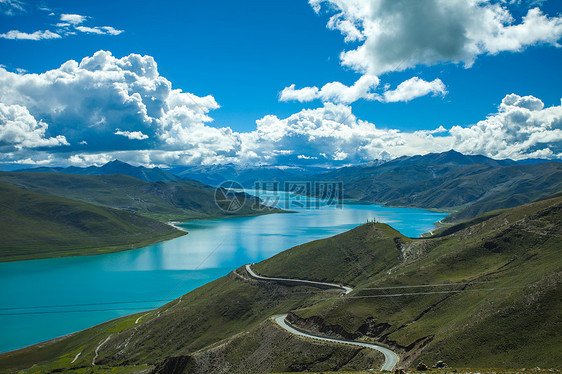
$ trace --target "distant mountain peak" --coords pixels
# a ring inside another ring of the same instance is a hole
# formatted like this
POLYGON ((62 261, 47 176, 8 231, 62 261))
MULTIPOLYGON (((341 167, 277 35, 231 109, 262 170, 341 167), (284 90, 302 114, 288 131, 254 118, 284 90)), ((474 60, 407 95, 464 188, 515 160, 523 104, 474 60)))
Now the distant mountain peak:
POLYGON ((89 175, 97 175, 118 174, 125 175, 149 182, 157 182, 162 181, 166 182, 179 180, 180 178, 159 168, 147 168, 143 166, 134 166, 119 160, 113 160, 100 167, 94 166, 90 166, 85 168, 79 167, 57 168, 39 168, 25 170, 32 172, 55 172, 68 174, 89 175))
POLYGON ((142 166, 134 166, 128 163, 118 160, 113 160, 101 166, 102 169, 113 168, 117 168, 136 169, 138 170, 149 169, 142 166))
POLYGON ((441 153, 450 154, 464 155, 463 156, 465 155, 453 149, 449 149, 451 150, 443 152, 441 153))
POLYGON ((105 165, 102 166, 115 165, 125 165, 133 167, 133 166, 127 163, 117 159, 115 160, 107 162, 105 165))
POLYGON ((467 155, 452 149, 439 153, 429 153, 422 156, 403 156, 393 160, 389 163, 402 164, 411 164, 415 163, 440 165, 449 164, 463 165, 480 164, 490 166, 508 166, 518 164, 514 161, 510 160, 498 160, 482 155, 467 155))

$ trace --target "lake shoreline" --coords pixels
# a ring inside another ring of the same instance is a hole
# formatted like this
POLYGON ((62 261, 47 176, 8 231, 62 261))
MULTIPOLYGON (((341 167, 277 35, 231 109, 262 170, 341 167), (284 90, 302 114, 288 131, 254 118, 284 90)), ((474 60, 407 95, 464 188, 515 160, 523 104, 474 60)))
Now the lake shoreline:
MULTIPOLYGON (((171 221, 164 223, 174 228, 178 231, 173 233, 146 240, 138 243, 126 244, 114 246, 87 248, 85 253, 77 253, 71 252, 67 254, 64 252, 47 255, 40 254, 32 255, 24 255, 14 258, 0 259, 0 263, 40 260, 71 257, 97 256, 102 255, 127 251, 131 251, 143 248, 152 245, 179 238, 188 234, 186 230, 177 225, 190 222, 211 220, 235 218, 255 217, 272 214, 295 213, 299 212, 281 210, 277 211, 253 214, 220 216, 216 216, 201 218, 188 219, 185 221, 171 221)), ((68 250, 72 252, 77 250, 68 250)))
POLYGON ((63 327, 56 326, 61 317, 56 311, 67 313, 69 308, 52 309, 55 314, 46 314, 42 310, 23 316, 0 316, 0 325, 5 325, 1 332, 4 337, 4 352, 11 352, 85 330, 99 324, 128 316, 138 316, 163 305, 155 301, 169 294, 165 299, 175 299, 218 278, 246 263, 257 262, 269 258, 282 251, 301 244, 339 234, 376 217, 377 221, 384 222, 413 237, 428 231, 445 215, 422 209, 382 207, 374 204, 350 204, 343 207, 324 206, 317 209, 304 209, 291 215, 273 214, 225 217, 218 219, 192 220, 176 224, 190 233, 151 246, 106 254, 109 256, 78 256, 51 258, 49 262, 31 261, 17 261, 1 263, 0 280, 9 286, 0 292, 5 307, 17 306, 25 309, 39 305, 49 307, 71 304, 102 303, 116 301, 134 304, 103 309, 79 307, 85 312, 65 314, 63 327), (154 302, 148 305, 141 304, 142 300, 154 302))

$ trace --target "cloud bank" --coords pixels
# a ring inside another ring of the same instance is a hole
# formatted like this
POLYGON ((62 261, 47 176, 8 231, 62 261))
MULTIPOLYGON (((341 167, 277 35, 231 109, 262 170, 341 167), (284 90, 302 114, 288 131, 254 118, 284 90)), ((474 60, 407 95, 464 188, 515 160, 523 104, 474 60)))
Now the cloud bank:
MULTIPOLYGON (((346 103, 375 81, 350 87, 339 103, 327 101, 317 108, 302 110, 285 118, 269 115, 257 120, 255 130, 248 132, 235 132, 230 127, 212 126, 211 112, 220 107, 213 96, 200 96, 174 88, 169 80, 159 74, 157 65, 152 57, 133 54, 118 59, 106 51, 100 51, 79 61, 69 60, 56 69, 39 74, 12 73, 0 67, 0 161, 64 165, 81 165, 100 164, 116 158, 137 164, 152 165, 176 165, 226 163, 247 164, 298 164, 341 165, 397 156, 440 152, 452 149, 469 154, 481 154, 495 158, 562 157, 562 105, 547 107, 536 97, 511 94, 504 97, 496 112, 476 124, 465 126, 448 126, 412 132, 379 128, 374 124, 357 118, 346 103)), ((382 99, 388 101, 407 100, 420 94, 430 93, 441 95, 445 89, 441 80, 427 81, 412 79, 387 92, 382 99)), ((330 97, 332 91, 324 87, 309 94, 330 97)), ((293 88, 293 95, 304 94, 293 88)))

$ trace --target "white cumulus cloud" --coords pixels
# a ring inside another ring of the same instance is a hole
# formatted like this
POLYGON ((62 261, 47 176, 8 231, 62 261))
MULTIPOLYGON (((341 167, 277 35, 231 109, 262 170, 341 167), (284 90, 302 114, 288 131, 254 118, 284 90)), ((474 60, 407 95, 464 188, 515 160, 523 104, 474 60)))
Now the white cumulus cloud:
POLYGON ((83 23, 87 18, 86 16, 75 14, 61 14, 60 19, 63 22, 68 23, 73 25, 77 25, 83 23))
POLYGON ((498 112, 472 126, 467 127, 453 126, 449 131, 453 139, 453 146, 457 151, 470 154, 482 154, 490 157, 519 159, 530 157, 562 157, 562 106, 556 106, 545 108, 542 101, 532 96, 521 96, 514 94, 510 94, 503 99, 498 112))
POLYGON ((280 94, 279 101, 291 101, 308 102, 318 99, 324 102, 341 103, 349 104, 361 99, 365 100, 385 102, 397 102, 401 101, 405 102, 430 94, 443 96, 448 93, 444 84, 439 78, 432 81, 426 81, 418 77, 411 78, 399 84, 395 90, 387 90, 381 93, 381 94, 374 92, 380 82, 379 78, 373 75, 364 75, 351 86, 347 86, 339 82, 329 82, 320 89, 314 86, 297 89, 294 84, 283 89, 280 94))
POLYGON ((495 54, 505 51, 516 52, 537 44, 549 44, 559 47, 558 41, 562 35, 562 17, 546 17, 538 7, 530 9, 518 24, 505 4, 484 0, 432 0, 420 1, 398 0, 309 0, 309 4, 319 13, 325 3, 327 11, 333 13, 327 27, 339 30, 348 42, 359 43, 355 46, 341 53, 342 64, 363 73, 378 75, 387 72, 406 69, 419 65, 432 65, 444 62, 463 63, 467 67, 471 66, 478 56, 484 54, 495 54))
POLYGON ((441 63, 463 63, 465 67, 470 67, 479 55, 494 54, 506 51, 519 52, 532 45, 547 44, 560 47, 558 41, 562 36, 562 17, 547 17, 540 9, 541 1, 525 2, 532 6, 520 22, 516 22, 507 6, 522 6, 521 1, 504 1, 500 3, 487 0, 430 0, 422 1, 400 0, 308 0, 318 14, 324 8, 331 16, 327 24, 328 29, 340 31, 352 48, 342 52, 340 56, 342 65, 361 73, 362 77, 351 87, 338 82, 331 82, 320 88, 314 86, 297 89, 294 83, 280 92, 280 100, 306 102, 317 99, 337 103, 351 103, 359 99, 372 100, 383 102, 406 102, 425 95, 443 96, 448 93, 441 79, 427 81, 414 77, 403 82, 394 90, 375 91, 379 83, 379 74, 405 70, 420 65, 433 65, 441 63))
POLYGON ((48 128, 47 124, 41 121, 37 122, 35 118, 30 114, 26 107, 18 105, 6 105, 0 101, 0 152, 12 151, 15 149, 45 147, 52 147, 64 145, 69 145, 66 139, 63 135, 47 138, 45 135, 48 128))
POLYGON ((319 98, 319 91, 318 87, 312 86, 314 87, 305 87, 297 90, 295 84, 293 84, 284 88, 281 92, 279 98, 280 101, 292 101, 307 102, 315 100, 319 98))
POLYGON ((436 79, 430 82, 424 80, 417 77, 414 77, 399 84, 395 90, 389 90, 384 92, 384 101, 389 102, 397 102, 401 101, 406 102, 429 94, 445 96, 447 93, 446 87, 440 79, 436 79))
POLYGON ((11 30, 7 32, 0 34, 0 38, 6 39, 19 40, 34 40, 34 41, 46 39, 58 39, 62 36, 49 30, 41 31, 36 31, 32 33, 28 33, 17 30, 11 30))
MULTIPOLYGON (((117 129, 114 134, 119 135, 126 137, 131 140, 141 140, 148 139, 148 135, 144 134, 140 131, 122 131, 118 129, 117 129)), ((84 141, 80 142, 83 144, 87 144, 88 143, 84 141)))
POLYGON ((89 151, 112 149, 130 149, 143 146, 124 139, 139 136, 148 140, 153 147, 179 148, 186 149, 200 147, 203 142, 210 152, 232 146, 232 138, 230 129, 210 128, 204 124, 212 120, 207 113, 219 107, 212 96, 201 97, 172 88, 172 84, 158 73, 157 65, 152 57, 133 54, 118 59, 105 51, 100 51, 78 62, 71 60, 66 62, 59 68, 40 74, 15 74, 0 67, 0 103, 25 106, 36 119, 50 124, 50 130, 58 134, 64 134, 75 148, 84 140, 89 151))
POLYGON ((387 130, 377 129, 374 124, 357 119, 352 113, 350 107, 342 104, 325 103, 322 107, 315 109, 305 109, 286 118, 281 119, 273 115, 269 115, 257 121, 257 129, 250 133, 242 134, 244 144, 262 159, 274 163, 280 163, 293 162, 299 159, 319 159, 324 162, 330 163, 337 161, 355 162, 375 158, 385 149, 404 144, 404 139, 398 130, 387 130))
POLYGON ((351 103, 360 99, 373 100, 378 97, 373 91, 378 85, 380 81, 378 77, 371 75, 364 75, 357 80, 352 86, 347 86, 339 82, 332 82, 325 84, 322 88, 312 87, 305 87, 300 89, 296 89, 294 84, 282 90, 280 97, 280 101, 297 101, 304 102, 319 99, 325 102, 342 103, 351 103))

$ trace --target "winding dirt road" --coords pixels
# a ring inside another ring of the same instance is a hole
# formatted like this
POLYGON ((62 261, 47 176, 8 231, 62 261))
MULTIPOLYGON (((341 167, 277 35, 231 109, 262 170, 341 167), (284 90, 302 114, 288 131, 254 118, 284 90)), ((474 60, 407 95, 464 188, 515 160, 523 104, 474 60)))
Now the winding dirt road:
MULTIPOLYGON (((325 342, 350 345, 359 346, 376 350, 384 355, 385 361, 379 370, 391 371, 395 368, 399 360, 398 355, 389 349, 372 343, 354 341, 317 336, 297 329, 290 325, 286 320, 287 314, 272 317, 275 322, 282 328, 295 335, 325 342)), ((343 297, 354 289, 343 285, 333 283, 319 282, 306 280, 282 278, 265 277, 257 274, 251 269, 251 264, 247 264, 245 267, 249 276, 257 280, 276 282, 283 284, 306 285, 324 288, 334 288, 344 290, 343 297)))
POLYGON ((251 264, 245 265, 247 271, 251 277, 258 280, 271 281, 279 283, 295 284, 302 285, 307 285, 315 287, 328 288, 335 288, 343 290, 345 296, 354 289, 343 285, 332 283, 320 282, 307 280, 284 278, 277 278, 261 276, 255 273, 251 268, 251 264))

